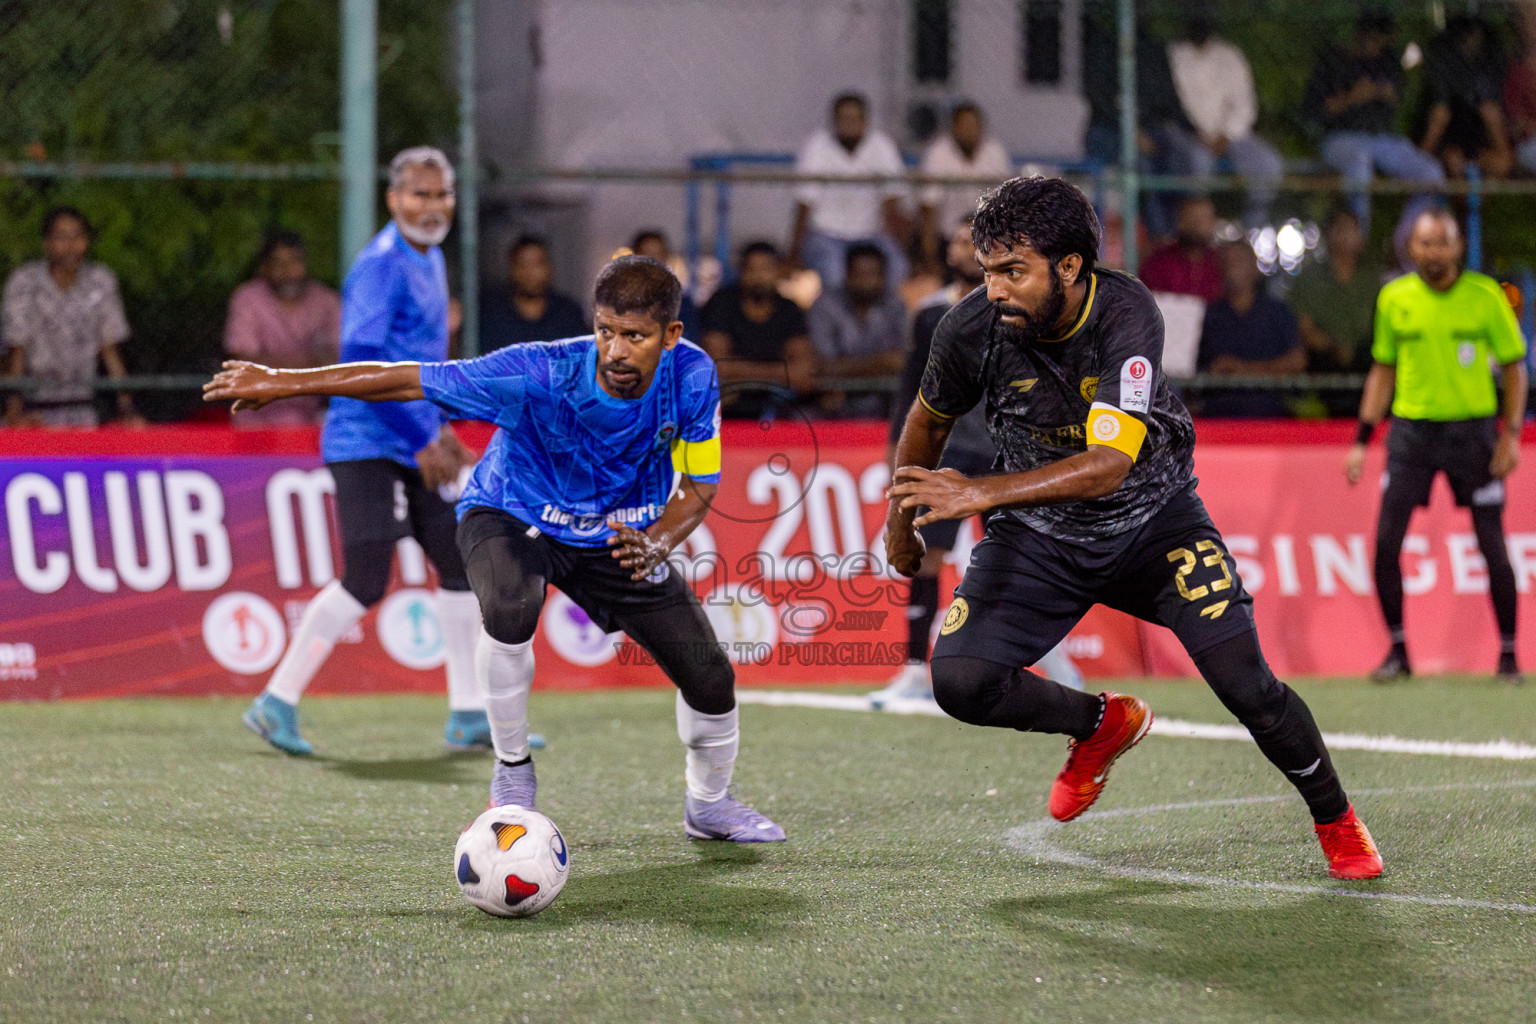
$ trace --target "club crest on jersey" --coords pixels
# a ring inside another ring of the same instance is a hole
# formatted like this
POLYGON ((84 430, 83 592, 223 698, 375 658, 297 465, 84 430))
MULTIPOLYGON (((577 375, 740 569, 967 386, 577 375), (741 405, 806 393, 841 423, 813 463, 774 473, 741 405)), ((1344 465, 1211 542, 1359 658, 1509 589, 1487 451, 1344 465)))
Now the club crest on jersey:
POLYGON ((1137 355, 1123 362, 1120 375, 1120 408, 1129 412, 1148 413, 1151 401, 1153 372, 1150 360, 1143 356, 1137 355))
POLYGON ((678 434, 678 424, 673 421, 666 421, 659 428, 655 437, 654 446, 658 448, 668 447, 678 434))
POLYGON ((1471 368, 1476 358, 1477 347, 1474 342, 1463 341, 1456 344, 1456 358, 1459 365, 1464 368, 1471 368))
POLYGON ((1091 403, 1095 398, 1100 379, 1097 375, 1083 378, 1080 384, 1080 394, 1084 401, 1091 403))

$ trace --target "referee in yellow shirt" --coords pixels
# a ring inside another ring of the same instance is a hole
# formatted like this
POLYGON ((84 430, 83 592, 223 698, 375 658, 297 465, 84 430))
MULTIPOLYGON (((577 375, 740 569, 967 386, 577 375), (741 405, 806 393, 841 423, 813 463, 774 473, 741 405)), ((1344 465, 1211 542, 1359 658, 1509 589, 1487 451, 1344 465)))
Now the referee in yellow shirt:
POLYGON ((1391 650, 1371 678, 1384 683, 1411 676, 1403 626, 1403 592, 1400 552, 1414 508, 1427 505, 1435 473, 1445 472, 1459 506, 1469 507, 1478 543, 1487 564, 1491 594, 1501 638, 1497 677, 1513 684, 1521 681, 1515 655, 1517 590, 1507 552, 1502 519, 1505 496, 1504 480, 1516 467, 1527 396, 1526 345, 1501 285, 1488 276, 1459 269, 1464 246, 1456 219, 1446 210, 1431 210, 1416 218, 1407 249, 1418 271, 1385 284, 1378 297, 1372 351, 1373 363, 1361 399, 1358 436, 1347 457, 1344 471, 1351 484, 1358 482, 1371 433, 1390 409, 1394 419, 1388 442, 1388 460, 1378 521, 1374 571, 1377 593, 1391 638, 1391 650), (1489 357, 1502 367, 1503 412, 1501 416, 1489 357))

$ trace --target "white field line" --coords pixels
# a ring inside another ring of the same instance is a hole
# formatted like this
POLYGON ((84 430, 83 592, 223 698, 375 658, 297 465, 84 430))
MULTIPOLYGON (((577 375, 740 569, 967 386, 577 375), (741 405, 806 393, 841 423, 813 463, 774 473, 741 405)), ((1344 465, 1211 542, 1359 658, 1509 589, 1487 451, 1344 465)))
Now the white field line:
MULTIPOLYGON (((1361 750, 1374 752, 1433 755, 1480 759, 1536 760, 1536 746, 1501 739, 1487 742, 1455 742, 1343 733, 1323 733, 1323 739, 1331 750, 1361 750)), ((867 696, 819 693, 807 691, 778 691, 743 689, 736 691, 739 703, 773 706, 787 706, 860 712, 873 711, 867 696)), ((1188 722, 1176 719, 1156 718, 1150 731, 1154 735, 1182 738, 1252 742, 1252 737, 1242 725, 1188 722)), ((887 701, 881 713, 946 717, 934 702, 923 700, 898 699, 887 701)))
MULTIPOLYGON (((1520 903, 1346 888, 1333 884, 1277 883, 1236 879, 1180 871, 1111 865, 1085 854, 1059 848, 1050 839, 1064 825, 1049 818, 1019 826, 1004 833, 1004 841, 1015 851, 1040 861, 1094 871, 1108 876, 1183 885, 1232 888, 1308 896, 1323 895, 1427 906, 1488 910, 1536 915, 1536 905, 1520 903)), ((1293 794, 1234 798, 1089 812, 1076 819, 1081 822, 1294 800, 1293 794)), ((1536 780, 1517 780, 1504 783, 1470 783, 1357 791, 1357 795, 1393 796, 1454 789, 1487 790, 1536 786, 1536 780)), ((1373 886, 1392 884, 1390 876, 1381 882, 1365 883, 1373 886)))

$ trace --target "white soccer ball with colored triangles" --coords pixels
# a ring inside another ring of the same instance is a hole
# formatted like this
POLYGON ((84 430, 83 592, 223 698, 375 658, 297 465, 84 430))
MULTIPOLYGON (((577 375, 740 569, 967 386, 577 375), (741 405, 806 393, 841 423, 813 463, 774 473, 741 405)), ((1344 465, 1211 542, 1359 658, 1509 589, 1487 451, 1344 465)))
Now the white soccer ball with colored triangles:
POLYGON ((555 900, 568 878, 569 856, 564 838, 552 821, 541 813, 513 805, 486 810, 463 833, 456 844, 454 862, 456 879, 468 901, 488 914, 505 917, 526 917, 539 913, 555 900))

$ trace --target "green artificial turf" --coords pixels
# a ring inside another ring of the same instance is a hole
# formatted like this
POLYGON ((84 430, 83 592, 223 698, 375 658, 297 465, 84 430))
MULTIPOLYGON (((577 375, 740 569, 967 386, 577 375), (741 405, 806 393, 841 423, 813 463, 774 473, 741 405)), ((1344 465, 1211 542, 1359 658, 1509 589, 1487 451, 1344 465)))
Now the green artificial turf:
MULTIPOLYGON (((681 834, 682 764, 669 691, 534 695, 533 721, 550 743, 538 756, 541 808, 560 825, 572 849, 571 879, 556 904, 533 920, 494 920, 466 904, 451 876, 454 839, 485 805, 488 759, 440 752, 443 700, 411 696, 307 699, 300 713, 320 757, 294 761, 244 732, 235 700, 146 700, 0 706, 0 1021, 830 1021, 1464 1021, 1536 1019, 1536 913, 1469 905, 1466 900, 1536 906, 1536 762, 1339 751, 1334 758, 1389 863, 1380 883, 1330 882, 1302 804, 1250 743, 1150 737, 1120 762, 1095 814, 1065 827, 1044 824, 1046 791, 1065 754, 1061 739, 970 728, 942 719, 744 705, 737 793, 786 826, 789 843, 755 847, 690 841, 681 834), (1404 895, 1404 902, 1342 897, 1337 890, 1404 895)), ((1536 688, 1501 689, 1482 679, 1380 687, 1341 681, 1300 686, 1325 730, 1439 739, 1536 741, 1536 688)), ((1201 685, 1134 683, 1164 718, 1231 721, 1201 685)))

